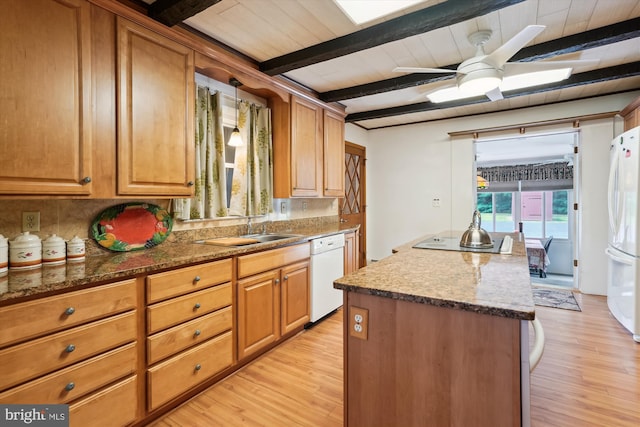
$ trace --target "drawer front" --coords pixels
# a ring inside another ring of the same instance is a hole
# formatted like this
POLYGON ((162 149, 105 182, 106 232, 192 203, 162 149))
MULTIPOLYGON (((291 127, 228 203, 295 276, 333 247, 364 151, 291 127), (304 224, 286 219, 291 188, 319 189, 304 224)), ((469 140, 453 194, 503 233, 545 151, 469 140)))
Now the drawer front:
POLYGON ((80 326, 42 338, 0 350, 0 366, 5 372, 0 377, 0 390, 10 387, 88 358, 116 347, 134 341, 136 337, 136 325, 135 312, 128 312, 88 324, 80 326))
POLYGON ((269 270, 276 269, 291 263, 310 258, 310 243, 305 243, 298 245, 290 246, 242 256, 238 257, 238 279, 269 270))
POLYGON ((110 315, 129 310, 136 307, 136 293, 135 278, 89 289, 81 290, 0 308, 0 348, 10 344, 40 336, 69 327, 106 317, 110 315))
POLYGON ((136 419, 137 403, 137 376, 133 376, 124 380, 105 389, 95 393, 69 406, 70 427, 116 427, 128 425, 136 419))
POLYGON ((209 263, 151 275, 147 277, 147 296, 149 304, 173 297, 202 289, 226 282, 232 281, 232 259, 226 259, 209 263))
POLYGON ((219 334, 232 328, 232 307, 227 307, 209 314, 150 336, 147 340, 147 345, 148 363, 151 364, 155 363, 178 352, 214 337, 219 334))
POLYGON ((229 331, 192 349, 188 350, 153 367, 148 370, 148 389, 149 409, 153 410, 175 397, 185 392, 231 365, 232 361, 232 333, 229 331))
POLYGON ((231 305, 232 299, 232 290, 230 282, 218 286, 189 294, 166 301, 155 304, 147 308, 147 330, 148 334, 154 333, 167 328, 203 315, 224 307, 231 305))
POLYGON ((76 399, 128 375, 134 373, 136 366, 136 343, 132 343, 79 363, 6 391, 0 394, 0 404, 63 404, 76 399))

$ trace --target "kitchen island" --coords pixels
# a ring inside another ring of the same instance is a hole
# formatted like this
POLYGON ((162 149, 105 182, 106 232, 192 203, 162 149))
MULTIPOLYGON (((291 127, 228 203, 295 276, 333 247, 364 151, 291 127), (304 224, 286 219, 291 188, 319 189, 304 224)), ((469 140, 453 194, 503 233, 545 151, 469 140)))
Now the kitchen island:
MULTIPOLYGON (((394 254, 335 281, 333 286, 344 291, 345 426, 519 426, 529 424, 529 365, 528 324, 535 316, 523 234, 509 233, 514 240, 511 255, 413 248, 413 245, 427 236, 396 249, 394 254)), ((446 232, 439 235, 451 237, 461 236, 462 232, 446 232)), ((494 237, 507 235, 493 232, 494 237)))

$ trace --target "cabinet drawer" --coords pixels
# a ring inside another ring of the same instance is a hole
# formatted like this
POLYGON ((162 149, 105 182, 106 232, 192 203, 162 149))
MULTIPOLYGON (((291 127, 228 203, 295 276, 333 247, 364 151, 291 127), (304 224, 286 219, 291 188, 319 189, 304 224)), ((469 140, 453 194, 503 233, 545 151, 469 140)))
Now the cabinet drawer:
POLYGON ((136 294, 135 279, 131 279, 97 287, 63 294, 0 308, 0 347, 46 334, 69 327, 95 320, 114 314, 132 309, 136 306, 136 294))
POLYGON ((224 334, 177 355, 153 367, 148 370, 148 387, 149 409, 152 410, 190 389, 231 365, 232 361, 232 333, 229 331, 224 334))
POLYGON ((299 245, 284 247, 257 253, 242 256, 238 257, 238 278, 246 277, 255 274, 284 266, 288 264, 310 258, 310 243, 305 243, 299 245))
POLYGON ((148 302, 152 303, 190 292, 206 288, 232 280, 232 259, 226 259, 214 262, 151 275, 147 277, 147 294, 148 302))
POLYGON ((136 419, 137 403, 136 387, 137 383, 137 376, 133 376, 93 394, 84 399, 69 406, 70 427, 112 427, 128 425, 136 419))
POLYGON ((227 307, 212 313, 153 335, 147 339, 148 363, 152 364, 169 356, 177 352, 207 340, 215 336, 232 328, 232 307, 227 307))
POLYGON ((14 388, 0 394, 0 404, 62 404, 76 399, 88 393, 113 382, 134 372, 136 365, 136 343, 132 343, 108 352, 14 388))
POLYGON ((128 312, 74 328, 45 337, 4 349, 0 351, 0 365, 5 372, 0 376, 0 391, 4 389, 77 362, 124 344, 134 341, 136 337, 136 325, 135 312, 128 312))
POLYGON ((166 301, 155 304, 147 308, 147 319, 148 333, 151 334, 186 321, 227 306, 232 304, 232 290, 230 282, 215 287, 192 293, 166 301))

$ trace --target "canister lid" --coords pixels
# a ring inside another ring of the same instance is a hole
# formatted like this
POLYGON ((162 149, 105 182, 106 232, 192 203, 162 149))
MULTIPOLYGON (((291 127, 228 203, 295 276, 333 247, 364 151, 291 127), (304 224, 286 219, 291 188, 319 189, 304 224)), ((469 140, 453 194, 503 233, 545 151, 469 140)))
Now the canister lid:
POLYGON ((64 239, 63 239, 55 234, 52 234, 47 238, 43 241, 43 245, 59 245, 64 244, 64 239))
POLYGON ((13 241, 9 242, 12 244, 16 244, 24 246, 35 245, 33 244, 38 244, 42 241, 41 240, 37 235, 33 235, 28 232, 24 232, 16 237, 13 241))
POLYGON ((77 235, 75 236, 67 242, 68 244, 77 245, 84 244, 84 240, 80 238, 77 235))
POLYGON ((0 246, 7 246, 8 244, 8 238, 4 237, 1 233, 0 236, 0 246))

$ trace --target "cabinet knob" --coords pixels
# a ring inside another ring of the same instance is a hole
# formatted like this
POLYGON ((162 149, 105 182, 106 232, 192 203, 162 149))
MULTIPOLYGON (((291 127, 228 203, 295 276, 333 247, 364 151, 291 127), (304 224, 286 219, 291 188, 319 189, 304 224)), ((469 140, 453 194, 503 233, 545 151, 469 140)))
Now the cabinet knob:
POLYGON ((194 306, 194 309, 199 309, 201 307, 200 303, 196 303, 194 306))
POLYGON ((92 181, 91 177, 87 176, 82 179, 82 183, 85 184, 87 184, 91 182, 92 181))
POLYGON ((75 386, 74 382, 70 382, 65 386, 65 390, 68 391, 74 390, 75 386))
POLYGON ((188 181, 187 183, 187 187, 188 186, 190 187, 194 185, 194 181, 188 181))
POLYGON ((200 276, 194 276, 196 277, 192 280, 195 282, 199 282, 201 280, 200 276))
POLYGON ((198 371, 201 369, 201 365, 200 364, 196 364, 195 366, 195 370, 198 371))
POLYGON ((287 279, 288 281, 288 275, 285 275, 283 279, 286 281, 287 279))
POLYGON ((65 348, 65 352, 69 353, 73 352, 76 348, 75 345, 71 344, 70 344, 65 348))
POLYGON ((201 335, 201 331, 197 329, 196 331, 195 329, 194 336, 198 336, 201 335))
POLYGON ((75 308, 73 307, 69 307, 65 310, 64 314, 68 316, 74 314, 75 310, 75 308))
POLYGON ((280 282, 280 280, 279 279, 275 279, 275 284, 279 284, 280 282))

